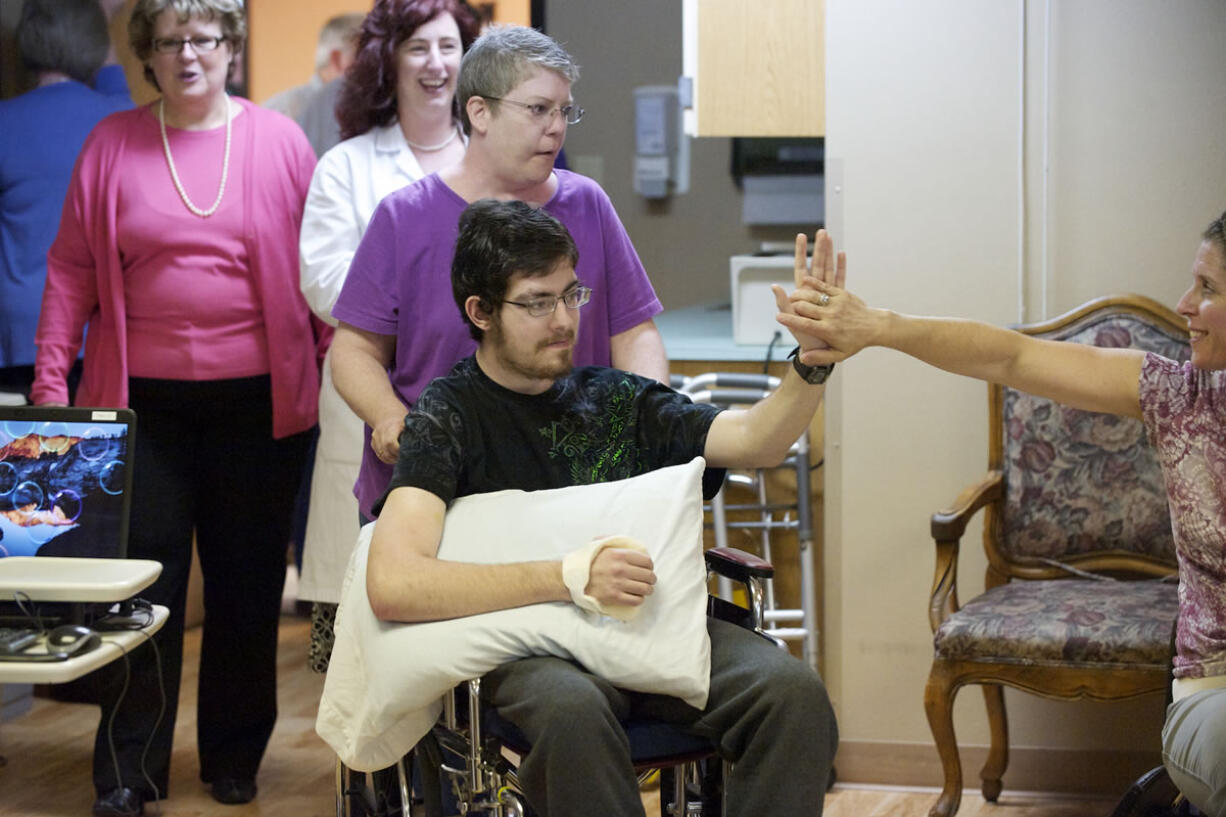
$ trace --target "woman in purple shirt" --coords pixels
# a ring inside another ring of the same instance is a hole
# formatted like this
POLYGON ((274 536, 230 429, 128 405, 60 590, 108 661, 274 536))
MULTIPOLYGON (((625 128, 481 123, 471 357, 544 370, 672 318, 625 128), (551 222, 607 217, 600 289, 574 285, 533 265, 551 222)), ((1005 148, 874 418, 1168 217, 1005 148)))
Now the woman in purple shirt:
POLYGON ((1163 757, 1170 777, 1191 802, 1207 815, 1226 816, 1226 401, 1226 216, 1225 212, 1206 228, 1192 266, 1192 283, 1176 307, 1188 323, 1192 360, 1183 364, 1140 350, 1107 348, 1044 340, 973 321, 908 316, 868 307, 852 293, 817 282, 821 295, 797 307, 798 316, 781 316, 781 322, 826 341, 831 349, 801 355, 811 365, 842 360, 867 346, 891 347, 945 370, 1036 394, 1084 409, 1142 419, 1159 456, 1167 488, 1180 580, 1173 695, 1163 730, 1163 757))

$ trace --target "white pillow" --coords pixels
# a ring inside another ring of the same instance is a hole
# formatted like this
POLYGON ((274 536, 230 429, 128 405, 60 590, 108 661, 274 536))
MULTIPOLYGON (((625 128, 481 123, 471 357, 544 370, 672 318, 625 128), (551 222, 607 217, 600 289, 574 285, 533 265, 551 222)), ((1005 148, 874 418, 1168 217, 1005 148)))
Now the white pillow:
POLYGON ((350 768, 364 772, 387 767, 411 749, 439 717, 442 695, 461 682, 482 675, 503 663, 530 655, 553 655, 576 660, 590 671, 625 689, 675 696, 700 709, 705 706, 709 689, 710 644, 706 626, 706 573, 702 553, 702 458, 621 481, 532 492, 510 490, 456 499, 446 516, 439 556, 449 560, 490 563, 558 558, 597 537, 626 534, 642 543, 652 557, 658 582, 637 616, 628 623, 586 612, 571 603, 547 603, 443 621, 414 624, 388 624, 374 618, 366 593, 366 562, 374 523, 363 527, 345 578, 335 628, 336 638, 317 720, 317 731, 350 768))

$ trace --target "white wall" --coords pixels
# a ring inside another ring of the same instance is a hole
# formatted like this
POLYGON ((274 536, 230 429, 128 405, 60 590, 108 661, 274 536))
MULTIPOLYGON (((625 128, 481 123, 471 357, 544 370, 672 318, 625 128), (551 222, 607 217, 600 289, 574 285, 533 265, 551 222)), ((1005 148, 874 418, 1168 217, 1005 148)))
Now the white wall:
MULTIPOLYGON (((827 221, 849 256, 849 285, 871 303, 907 312, 969 316, 1001 324, 1058 314, 1096 295, 1133 290, 1172 305, 1185 286, 1201 229, 1226 206, 1226 47, 1226 5, 1212 0, 1159 3, 1154 0, 1052 0, 1049 40, 1044 2, 827 0, 827 221), (1047 211, 1043 218, 1044 61, 1049 64, 1047 211), (1025 133, 1025 189, 1019 167, 1021 133, 1025 133)), ((927 519, 985 470, 987 447, 985 387, 877 350, 841 367, 827 402, 827 681, 836 699, 843 741, 932 745, 921 700, 932 652, 925 610, 934 562, 927 519)), ((1161 700, 1122 705, 1047 702, 1009 694, 1012 746, 1107 749, 1157 741, 1161 700)), ((959 697, 956 722, 961 744, 987 743, 981 696, 971 688, 959 697)), ((983 557, 977 528, 965 539, 960 580, 968 590, 982 587, 983 557)))

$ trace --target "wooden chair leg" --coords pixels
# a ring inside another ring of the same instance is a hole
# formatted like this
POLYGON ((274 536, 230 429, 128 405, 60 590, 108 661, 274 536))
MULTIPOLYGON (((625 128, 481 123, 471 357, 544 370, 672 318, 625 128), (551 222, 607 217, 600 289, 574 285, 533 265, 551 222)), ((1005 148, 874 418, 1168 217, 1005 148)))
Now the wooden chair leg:
POLYGON ((924 692, 925 710, 944 772, 943 790, 938 800, 929 812, 929 817, 954 817, 960 804, 962 789, 962 772, 952 717, 954 697, 958 691, 947 668, 935 661, 924 692))
POLYGON ((990 744, 988 756, 981 773, 983 795, 988 802, 996 802, 1002 790, 1002 778, 1008 763, 1008 726, 1002 685, 996 684, 984 684, 982 688, 985 701, 990 731, 990 744))

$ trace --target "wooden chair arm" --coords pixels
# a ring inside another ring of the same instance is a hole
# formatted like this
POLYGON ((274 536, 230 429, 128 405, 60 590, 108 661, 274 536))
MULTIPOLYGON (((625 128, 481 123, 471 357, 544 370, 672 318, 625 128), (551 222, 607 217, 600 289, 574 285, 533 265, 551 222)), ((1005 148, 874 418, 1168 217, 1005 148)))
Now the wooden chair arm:
POLYGON ((1003 474, 999 469, 990 472, 979 482, 963 490, 950 506, 935 513, 931 519, 931 536, 938 541, 956 541, 961 538, 970 519, 974 514, 988 504, 1000 500, 1003 495, 1003 474))
POLYGON ((936 553, 936 562, 932 587, 930 592, 929 613, 930 626, 934 632, 948 616, 959 609, 956 584, 957 578, 957 563, 961 538, 971 517, 988 504, 1000 500, 1003 495, 1003 475, 1000 470, 990 471, 983 479, 961 492, 950 506, 935 513, 931 519, 930 530, 935 541, 936 553))

